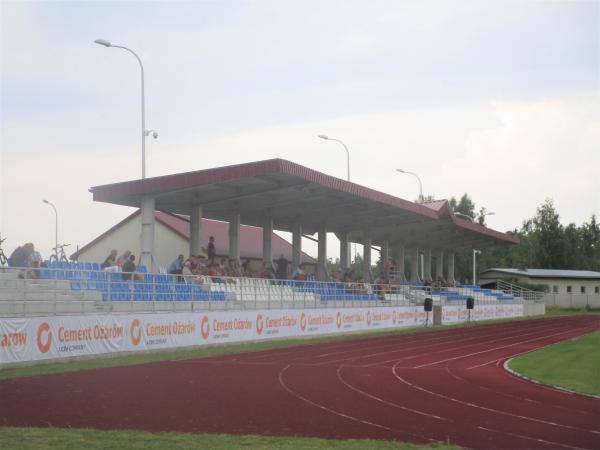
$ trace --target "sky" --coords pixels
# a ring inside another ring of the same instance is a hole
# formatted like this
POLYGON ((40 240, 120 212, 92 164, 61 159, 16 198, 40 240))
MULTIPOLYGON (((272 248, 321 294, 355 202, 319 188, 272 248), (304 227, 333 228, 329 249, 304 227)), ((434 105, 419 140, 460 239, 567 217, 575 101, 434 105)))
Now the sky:
POLYGON ((292 0, 119 2, 0 1, 0 229, 6 253, 26 242, 34 242, 46 257, 54 243, 54 212, 42 199, 50 200, 58 209, 59 241, 81 247, 134 211, 128 207, 93 202, 89 187, 141 178, 140 97, 140 68, 134 56, 125 51, 93 44, 98 37, 133 49, 145 64, 146 126, 159 132, 159 138, 146 140, 146 170, 149 177, 274 158, 286 159, 339 178, 346 178, 346 154, 341 144, 316 138, 319 133, 342 140, 350 149, 351 181, 409 200, 418 198, 418 180, 394 171, 397 167, 420 175, 424 194, 440 199, 469 194, 476 204, 496 213, 487 217, 487 225, 502 232, 518 228, 547 197, 553 200, 563 223, 581 224, 600 211, 600 1, 377 1, 292 0))

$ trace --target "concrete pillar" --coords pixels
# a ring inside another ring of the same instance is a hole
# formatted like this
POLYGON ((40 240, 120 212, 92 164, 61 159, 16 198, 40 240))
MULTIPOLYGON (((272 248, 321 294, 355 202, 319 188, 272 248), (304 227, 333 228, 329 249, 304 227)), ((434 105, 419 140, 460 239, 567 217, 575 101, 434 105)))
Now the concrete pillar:
POLYGON ((371 271, 371 251, 372 241, 371 237, 367 235, 364 242, 363 249, 363 268, 364 280, 369 283, 373 281, 371 271))
POLYGON ((152 197, 146 197, 142 199, 141 206, 141 220, 142 224, 141 235, 141 252, 138 261, 138 265, 145 265, 150 272, 157 272, 158 268, 153 256, 154 249, 155 219, 154 213, 155 209, 155 199, 152 197))
POLYGON ((424 251, 424 264, 423 279, 426 280, 431 281, 432 277, 431 275, 432 261, 432 253, 431 249, 427 249, 425 250, 424 251))
POLYGON ((239 260, 240 256, 240 247, 239 243, 240 231, 240 214, 237 212, 233 212, 229 224, 229 258, 239 260))
POLYGON ((317 275, 317 279, 321 281, 328 281, 329 277, 327 273, 326 265, 327 241, 327 231, 324 225, 318 232, 318 256, 317 275))
POLYGON ((299 266, 301 261, 302 241, 302 227, 301 223, 294 223, 292 230, 292 270, 299 266))
POLYGON ((271 265, 273 260, 272 247, 273 223, 273 218, 269 217, 265 219, 263 226, 263 243, 262 248, 263 262, 267 263, 267 267, 271 265))
POLYGON ((202 254, 202 207, 195 205, 192 206, 192 210, 190 218, 190 237, 189 256, 193 255, 196 256, 202 254))
POLYGON ((454 252, 449 252, 447 256, 447 280, 450 284, 455 282, 454 273, 454 252))
POLYGON ((406 281, 405 272, 405 250, 403 245, 396 245, 394 249, 393 257, 396 263, 396 270, 400 281, 402 282, 406 281))
POLYGON ((412 283, 419 283, 419 252, 418 248, 413 248, 410 252, 411 262, 410 273, 410 277, 409 281, 412 283))
POLYGON ((383 264, 385 264, 385 263, 390 256, 391 254, 390 249, 390 245, 388 241, 385 241, 383 245, 381 246, 381 250, 380 257, 383 264))
POLYGON ((436 279, 444 279, 443 268, 443 262, 444 254, 442 250, 441 250, 436 253, 436 268, 435 275, 436 279))
POLYGON ((340 242, 340 266, 342 269, 346 269, 350 267, 350 247, 348 238, 350 234, 347 232, 343 232, 338 234, 340 242))

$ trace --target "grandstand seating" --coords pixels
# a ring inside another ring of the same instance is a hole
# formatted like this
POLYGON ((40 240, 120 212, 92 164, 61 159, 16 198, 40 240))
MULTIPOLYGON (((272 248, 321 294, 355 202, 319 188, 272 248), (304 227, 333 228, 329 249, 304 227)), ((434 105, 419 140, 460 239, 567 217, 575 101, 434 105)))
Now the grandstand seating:
POLYGON ((422 305, 425 298, 430 296, 436 304, 463 304, 468 297, 474 297, 477 304, 493 304, 521 300, 503 292, 469 285, 439 289, 413 284, 404 284, 389 286, 377 286, 366 283, 359 288, 355 285, 336 282, 326 283, 313 281, 275 280, 251 278, 224 278, 201 285, 185 282, 176 276, 150 273, 142 265, 137 269, 144 274, 143 280, 123 280, 123 274, 101 271, 98 263, 57 262, 39 270, 40 280, 17 280, 18 270, 2 274, 6 277, 0 286, 11 290, 0 290, 0 300, 15 301, 13 306, 1 305, 0 315, 14 310, 18 313, 51 312, 62 310, 66 313, 81 311, 183 311, 193 309, 236 309, 318 307, 389 305, 422 305), (59 307, 37 306, 31 302, 58 302, 59 307))

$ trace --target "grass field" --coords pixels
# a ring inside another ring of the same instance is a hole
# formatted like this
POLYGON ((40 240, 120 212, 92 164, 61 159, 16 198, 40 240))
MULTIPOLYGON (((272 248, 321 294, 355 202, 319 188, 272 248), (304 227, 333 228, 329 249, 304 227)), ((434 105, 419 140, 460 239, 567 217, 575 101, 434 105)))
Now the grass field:
POLYGON ((261 449, 302 450, 306 449, 391 450, 423 450, 427 449, 448 450, 455 450, 460 447, 445 445, 422 446, 391 441, 357 440, 330 440, 311 438, 219 435, 198 435, 183 433, 161 433, 100 431, 86 429, 24 428, 0 427, 0 450, 37 450, 78 449, 83 448, 87 450, 124 450, 203 449, 219 450, 234 449, 261 449))
POLYGON ((570 341, 563 342, 540 350, 517 357, 510 361, 509 368, 525 376, 547 384, 559 386, 579 392, 591 394, 600 395, 600 332, 595 332, 570 341))

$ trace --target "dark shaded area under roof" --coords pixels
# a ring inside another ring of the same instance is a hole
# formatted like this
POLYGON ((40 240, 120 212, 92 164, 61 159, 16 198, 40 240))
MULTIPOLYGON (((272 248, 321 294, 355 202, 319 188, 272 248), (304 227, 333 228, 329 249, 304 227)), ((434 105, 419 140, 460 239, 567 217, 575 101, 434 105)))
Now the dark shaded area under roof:
POLYGON ((282 159, 262 161, 92 187, 93 200, 139 208, 143 197, 155 196, 156 209, 189 216, 194 205, 202 206, 204 218, 228 221, 234 211, 240 212, 242 224, 261 227, 266 217, 271 216, 276 230, 292 231, 294 223, 301 222, 304 234, 313 234, 324 226, 330 232, 349 232, 351 242, 363 242, 369 233, 375 246, 386 242, 402 244, 408 247, 431 248, 458 251, 492 246, 519 243, 517 238, 456 217, 445 200, 429 206, 415 203, 355 184, 282 159))

